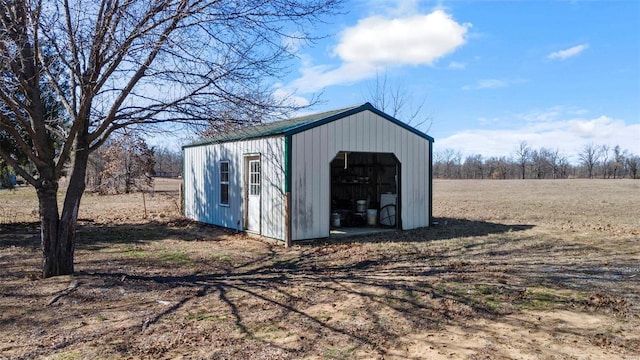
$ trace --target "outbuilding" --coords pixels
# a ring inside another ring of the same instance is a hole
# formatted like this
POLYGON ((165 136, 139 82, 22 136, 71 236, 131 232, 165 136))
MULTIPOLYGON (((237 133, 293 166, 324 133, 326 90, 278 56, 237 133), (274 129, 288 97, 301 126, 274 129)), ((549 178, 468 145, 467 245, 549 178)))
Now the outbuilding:
POLYGON ((186 217, 202 222, 240 230, 291 243, 297 241, 329 237, 333 229, 352 227, 411 229, 430 226, 432 217, 432 158, 433 138, 375 108, 369 103, 235 130, 217 137, 197 142, 183 147, 184 212, 186 217))

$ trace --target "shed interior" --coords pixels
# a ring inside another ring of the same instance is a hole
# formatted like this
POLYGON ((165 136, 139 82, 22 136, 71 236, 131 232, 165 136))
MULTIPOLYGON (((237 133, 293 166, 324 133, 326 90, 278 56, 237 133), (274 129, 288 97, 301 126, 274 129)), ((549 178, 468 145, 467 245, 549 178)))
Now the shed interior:
POLYGON ((399 184, 400 164, 396 157, 391 153, 349 152, 339 152, 331 163, 331 228, 372 226, 399 227, 399 206, 398 202, 400 191, 399 184))

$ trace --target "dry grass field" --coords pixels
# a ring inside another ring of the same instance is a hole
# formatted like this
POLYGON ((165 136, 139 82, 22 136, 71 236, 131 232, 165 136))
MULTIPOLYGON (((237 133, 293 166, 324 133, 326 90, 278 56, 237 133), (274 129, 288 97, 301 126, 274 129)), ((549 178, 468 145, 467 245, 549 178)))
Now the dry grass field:
POLYGON ((178 215, 177 183, 159 180, 152 195, 85 196, 81 207, 75 276, 39 279, 40 254, 35 193, 29 188, 0 192, 0 359, 451 359, 640 359, 640 181, 624 180, 496 181, 434 181, 434 214, 439 225, 430 228, 286 248, 222 229, 189 222, 178 215))

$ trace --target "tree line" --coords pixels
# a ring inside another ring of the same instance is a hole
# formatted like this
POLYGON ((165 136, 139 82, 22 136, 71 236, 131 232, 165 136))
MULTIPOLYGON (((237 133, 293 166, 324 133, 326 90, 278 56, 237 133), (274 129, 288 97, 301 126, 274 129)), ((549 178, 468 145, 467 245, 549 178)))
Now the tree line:
POLYGON ((598 178, 609 179, 630 178, 639 179, 640 156, 618 146, 598 145, 591 143, 584 145, 577 154, 578 162, 573 163, 557 149, 552 149, 543 147, 535 149, 523 141, 507 156, 500 156, 484 157, 479 154, 464 156, 458 151, 451 149, 446 149, 434 153, 433 166, 433 178, 448 179, 556 179, 579 178, 598 178))

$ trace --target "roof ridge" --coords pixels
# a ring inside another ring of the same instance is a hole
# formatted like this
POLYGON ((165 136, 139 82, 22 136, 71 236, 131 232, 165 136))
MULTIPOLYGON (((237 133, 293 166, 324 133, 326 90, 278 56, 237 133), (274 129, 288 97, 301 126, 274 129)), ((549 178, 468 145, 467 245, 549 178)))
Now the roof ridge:
POLYGON ((432 142, 435 140, 432 137, 409 125, 377 109, 371 103, 367 102, 366 103, 312 114, 249 126, 245 126, 226 132, 222 133, 217 136, 200 140, 184 146, 182 148, 211 144, 223 143, 241 140, 245 140, 280 135, 290 136, 341 118, 363 111, 368 110, 415 134, 432 142))
POLYGON ((207 144, 220 143, 249 138, 255 138, 283 134, 294 129, 308 125, 339 114, 370 105, 369 103, 365 103, 341 108, 284 119, 252 125, 248 124, 237 129, 226 131, 216 136, 204 138, 182 147, 188 147, 207 144))

